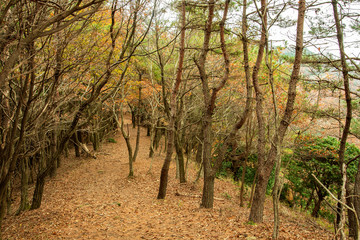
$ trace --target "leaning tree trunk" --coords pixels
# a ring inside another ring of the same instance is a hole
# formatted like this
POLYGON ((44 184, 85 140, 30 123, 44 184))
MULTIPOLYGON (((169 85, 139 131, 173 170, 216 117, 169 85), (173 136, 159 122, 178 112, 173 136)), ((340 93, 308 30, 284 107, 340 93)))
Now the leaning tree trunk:
POLYGON ((324 199, 324 195, 318 192, 318 198, 316 202, 315 201, 315 205, 311 214, 312 217, 316 217, 316 219, 319 215, 319 213, 321 206, 321 204, 324 199))
POLYGON ((81 156, 80 151, 80 146, 78 137, 78 133, 76 130, 75 133, 73 135, 73 144, 75 153, 75 157, 79 157, 81 156))
POLYGON ((262 17, 261 35, 257 57, 253 70, 252 77, 256 100, 256 113, 258 125, 258 141, 257 145, 258 165, 258 177, 252 201, 251 209, 249 219, 249 221, 256 222, 262 222, 262 218, 265 198, 266 189, 268 180, 264 174, 265 172, 262 166, 265 166, 265 123, 263 109, 263 93, 260 87, 259 78, 259 74, 260 68, 264 53, 265 43, 266 43, 267 21, 266 0, 261 0, 261 19, 262 17))
MULTIPOLYGON (((43 194, 45 183, 45 179, 48 174, 51 171, 46 169, 50 169, 49 162, 45 163, 45 153, 44 155, 45 150, 43 149, 42 149, 40 154, 39 155, 39 168, 38 173, 36 178, 35 189, 33 193, 32 203, 30 209, 32 210, 40 208, 42 201, 43 194)), ((41 132, 40 135, 44 135, 41 132)), ((42 139, 42 136, 40 136, 40 139, 42 139)))
POLYGON ((181 137, 178 135, 180 134, 178 130, 175 134, 175 140, 174 138, 175 144, 175 148, 177 155, 178 163, 179 177, 180 183, 185 183, 186 181, 185 176, 185 172, 184 155, 181 141, 181 137))
MULTIPOLYGON (((167 145, 166 154, 163 165, 161 171, 160 182, 158 194, 157 199, 164 199, 166 195, 168 179, 168 175, 171 158, 173 153, 173 149, 175 133, 175 129, 176 117, 177 109, 176 100, 182 79, 183 66, 185 51, 185 36, 186 14, 185 16, 186 10, 186 4, 185 0, 183 0, 181 7, 181 30, 180 43, 179 60, 178 65, 175 82, 173 86, 172 91, 170 98, 170 109, 167 114, 169 117, 169 125, 167 131, 167 145)), ((165 87, 163 84, 163 88, 165 87)))
POLYGON ((210 51, 210 42, 211 34, 213 31, 213 22, 215 7, 215 1, 211 0, 208 4, 208 17, 205 25, 203 46, 201 52, 198 62, 196 60, 196 64, 198 68, 202 85, 203 96, 204 100, 205 110, 202 120, 203 146, 203 157, 204 177, 204 181, 201 206, 205 208, 212 208, 214 199, 214 181, 216 172, 224 158, 219 156, 217 161, 214 162, 212 158, 212 124, 214 111, 216 106, 215 102, 217 98, 217 94, 224 86, 229 78, 230 70, 230 63, 225 42, 225 24, 229 7, 230 0, 226 0, 225 2, 222 19, 219 23, 221 47, 224 65, 224 72, 220 83, 215 87, 210 90, 209 80, 207 74, 205 65, 208 52, 210 51))
MULTIPOLYGON (((299 78, 302 55, 303 47, 303 33, 305 13, 306 8, 305 4, 305 0, 300 0, 299 2, 297 26, 297 33, 295 51, 295 58, 292 72, 289 83, 288 94, 287 92, 288 97, 284 114, 272 140, 271 146, 265 162, 265 156, 264 152, 265 144, 264 142, 265 138, 264 129, 262 95, 257 77, 253 73, 253 81, 256 94, 257 108, 256 112, 257 112, 259 131, 258 150, 258 179, 253 202, 250 212, 249 221, 256 222, 263 222, 263 212, 265 200, 266 188, 277 156, 278 148, 282 143, 289 124, 290 125, 296 97, 296 89, 299 78)), ((265 8, 265 1, 262 0, 263 3, 265 8)), ((264 13, 264 19, 267 14, 264 13)), ((263 32, 266 31, 263 26, 263 32)), ((265 35, 263 40, 265 41, 265 35)))
POLYGON ((28 210, 29 206, 28 197, 28 181, 30 173, 30 171, 28 163, 28 159, 27 157, 23 157, 20 164, 21 166, 21 199, 19 209, 17 210, 17 214, 19 214, 23 211, 28 210))
POLYGON ((37 177, 35 186, 35 190, 34 190, 32 203, 31 208, 32 210, 40 208, 42 200, 43 193, 45 184, 46 173, 43 170, 37 177))

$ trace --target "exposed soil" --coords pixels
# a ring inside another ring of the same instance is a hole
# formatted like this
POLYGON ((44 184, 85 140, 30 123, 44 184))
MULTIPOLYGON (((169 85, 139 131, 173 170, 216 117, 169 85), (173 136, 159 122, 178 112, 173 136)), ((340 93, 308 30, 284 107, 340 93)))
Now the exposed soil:
MULTIPOLYGON (((24 212, 19 216, 10 215, 4 220, 2 230, 4 239, 136 239, 245 239, 249 240, 262 239, 271 239, 272 231, 272 204, 269 198, 266 203, 264 223, 254 225, 247 223, 250 208, 238 206, 238 188, 229 180, 217 180, 215 184, 216 199, 214 205, 214 209, 209 210, 200 208, 201 180, 196 184, 192 183, 196 177, 195 165, 191 162, 188 173, 188 183, 180 185, 175 177, 175 162, 171 166, 166 200, 156 200, 160 173, 165 153, 156 153, 154 159, 151 173, 148 173, 151 161, 148 157, 149 147, 149 140, 143 128, 138 157, 134 166, 135 178, 128 178, 128 161, 126 145, 119 133, 114 136, 116 143, 104 143, 101 150, 97 155, 97 159, 85 158, 76 158, 72 155, 64 159, 55 177, 47 181, 41 208, 37 210, 24 212), (177 196, 178 191, 182 196, 177 196)), ((333 234, 319 226, 313 219, 282 206, 280 235, 280 239, 331 239, 333 234)))

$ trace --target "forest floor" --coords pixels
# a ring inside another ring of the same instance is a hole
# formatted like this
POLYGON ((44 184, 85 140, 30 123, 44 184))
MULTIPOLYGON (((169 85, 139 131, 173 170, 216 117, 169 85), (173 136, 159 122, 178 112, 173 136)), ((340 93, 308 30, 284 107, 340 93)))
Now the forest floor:
MULTIPOLYGON (((120 133, 114 135, 115 143, 107 142, 103 144, 95 159, 83 157, 75 158, 71 153, 68 158, 63 159, 62 164, 54 178, 48 179, 46 184, 41 208, 36 210, 24 212, 20 216, 10 215, 4 220, 2 228, 3 239, 154 239, 243 239, 248 240, 271 239, 273 222, 272 203, 270 198, 266 199, 264 223, 260 224, 249 224, 247 220, 250 209, 246 207, 239 207, 239 189, 231 180, 216 180, 215 187, 216 198, 213 209, 203 209, 199 207, 202 187, 201 180, 197 183, 193 183, 196 176, 195 164, 190 164, 187 178, 189 183, 179 184, 175 176, 175 162, 170 167, 167 195, 165 200, 156 200, 160 173, 165 154, 156 153, 152 166, 151 173, 148 173, 151 161, 148 157, 150 139, 146 136, 146 132, 142 128, 140 146, 138 157, 134 166, 135 178, 128 178, 128 155, 126 145, 120 133)), ((332 239, 333 234, 318 224, 315 220, 287 207, 281 206, 281 215, 280 239, 332 239)), ((17 198, 13 208, 14 212, 18 202, 17 198)), ((135 129, 132 134, 135 139, 135 129)))

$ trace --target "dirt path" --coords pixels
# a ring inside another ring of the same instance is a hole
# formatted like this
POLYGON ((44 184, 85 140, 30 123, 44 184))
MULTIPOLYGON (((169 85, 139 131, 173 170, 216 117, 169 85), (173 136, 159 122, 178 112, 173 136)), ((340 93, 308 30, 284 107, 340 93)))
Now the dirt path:
MULTIPOLYGON (((134 166, 136 178, 128 179, 128 162, 126 146, 120 134, 113 136, 117 143, 104 143, 96 159, 70 157, 63 160, 63 166, 59 169, 55 178, 48 180, 45 189, 42 206, 39 210, 25 212, 19 216, 9 216, 5 219, 2 230, 4 239, 178 239, 271 239, 272 227, 272 219, 271 202, 267 203, 266 215, 264 224, 252 225, 246 223, 249 212, 249 208, 241 208, 237 205, 238 193, 235 186, 229 181, 216 181, 216 196, 225 200, 215 200, 215 207, 211 211, 199 208, 200 198, 193 196, 201 194, 201 183, 194 185, 195 171, 190 171, 188 177, 189 183, 180 185, 175 178, 175 163, 171 165, 167 197, 166 200, 156 200, 160 171, 164 155, 156 154, 151 174, 147 173, 151 162, 148 156, 149 139, 143 128, 138 158, 134 166), (189 196, 175 196, 176 192, 184 193, 189 196)), ((317 227, 308 220, 284 208, 280 233, 281 239, 331 239, 331 234, 317 227)))

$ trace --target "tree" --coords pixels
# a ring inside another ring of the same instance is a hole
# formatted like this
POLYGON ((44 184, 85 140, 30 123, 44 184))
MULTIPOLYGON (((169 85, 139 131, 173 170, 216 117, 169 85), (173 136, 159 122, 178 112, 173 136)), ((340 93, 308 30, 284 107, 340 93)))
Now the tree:
MULTIPOLYGON (((299 77, 303 46, 303 34, 305 11, 306 8, 305 1, 299 1, 296 39, 295 54, 295 59, 287 93, 287 101, 285 111, 282 117, 279 125, 271 142, 271 147, 266 157, 265 154, 265 135, 262 92, 259 84, 257 74, 259 62, 261 61, 262 57, 263 46, 260 46, 257 62, 253 71, 253 81, 256 97, 256 112, 258 123, 259 134, 258 139, 258 177, 254 195, 254 199, 251 208, 249 220, 253 222, 262 222, 263 218, 263 213, 265 198, 267 184, 276 159, 279 153, 278 150, 285 136, 287 128, 290 125, 296 97, 296 88, 299 77)), ((261 9, 262 27, 261 43, 265 45, 266 37, 266 1, 262 1, 261 9)))
MULTIPOLYGON (((345 150, 347 139, 349 134, 352 115, 351 94, 350 96, 349 80, 348 67, 346 61, 346 57, 344 49, 343 34, 340 19, 337 8, 337 4, 338 4, 336 0, 332 0, 332 3, 337 34, 338 44, 340 53, 341 63, 341 70, 343 75, 345 92, 346 106, 346 116, 345 125, 343 129, 342 134, 339 150, 339 160, 342 178, 342 182, 340 198, 339 200, 346 203, 346 190, 347 172, 346 168, 347 166, 345 160, 345 150)), ((340 234, 340 239, 346 239, 344 228, 345 228, 345 211, 343 205, 341 205, 340 210, 340 220, 339 224, 340 234)))
MULTIPOLYGON (((8 1, 0 4, 2 17, 1 50, 4 56, 1 60, 1 99, 1 147, 0 151, 1 159, 0 185, 1 213, 6 207, 5 197, 9 182, 14 172, 16 164, 21 160, 23 168, 23 197, 26 193, 27 158, 33 159, 33 168, 38 167, 31 209, 40 208, 46 177, 53 174, 60 161, 60 156, 66 148, 69 140, 78 130, 89 125, 100 106, 115 93, 121 85, 130 61, 137 48, 143 41, 150 27, 153 14, 143 14, 141 18, 134 17, 134 11, 130 12, 127 3, 118 6, 118 1, 112 1, 112 11, 108 9, 109 5, 104 5, 104 11, 97 13, 104 1, 64 1, 57 4, 52 2, 16 1, 8 1), (86 45, 90 35, 95 38, 102 34, 103 45, 97 42, 86 45), (108 13, 112 14, 110 22, 102 18, 108 13), (109 28, 102 28, 100 34, 96 26, 103 24, 109 28), (91 50, 100 46, 96 54, 91 50), (125 10, 119 15, 120 9, 125 10), (144 27, 138 32, 139 26, 144 27), (121 18, 121 22, 114 21, 121 18), (138 23, 144 22, 143 26, 138 23), (145 21, 147 15, 149 20, 145 21)), ((136 12, 148 11, 145 6, 138 1, 136 12)), ((19 211, 26 209, 27 200, 24 196, 19 211)))
MULTIPOLYGON (((46 86, 44 78, 39 84, 36 80, 35 66, 36 56, 41 48, 47 44, 46 40, 35 42, 40 39, 44 40, 48 37, 64 29, 77 21, 94 13, 101 5, 103 1, 89 1, 85 3, 78 1, 62 2, 58 5, 34 2, 32 1, 14 1, 10 0, 1 2, 1 17, 0 24, 1 28, 0 39, 0 52, 2 56, 1 62, 0 83, 0 88, 2 92, 1 100, 2 104, 1 115, 2 119, 1 124, 2 129, 0 154, 1 158, 0 187, 0 197, 1 201, 0 206, 2 214, 6 206, 5 197, 8 184, 23 147, 24 141, 28 136, 27 132, 30 126, 36 126, 34 122, 30 125, 29 118, 34 116, 34 103, 41 97, 40 93, 46 86), (24 68, 19 60, 27 51, 27 57, 23 59, 28 63, 24 68), (11 90, 17 80, 21 86, 14 91, 11 90), (20 72, 20 78, 13 77, 20 72), (9 101, 13 99, 16 101, 9 101)), ((54 84, 45 99, 48 104, 54 95, 57 85, 54 84)), ((42 112, 46 109, 48 105, 42 105, 37 113, 37 117, 42 116, 42 112)), ((18 209, 23 209, 27 199, 23 199, 23 206, 18 209)), ((1 222, 3 215, 0 215, 0 222, 1 222)))
POLYGON ((208 16, 205 24, 203 46, 198 60, 195 60, 200 76, 202 86, 204 110, 202 121, 202 139, 203 143, 202 148, 203 154, 204 182, 201 206, 205 208, 213 208, 214 192, 214 183, 216 171, 220 164, 215 164, 217 165, 213 170, 212 163, 212 139, 213 139, 211 131, 212 125, 212 120, 216 104, 217 93, 223 88, 228 79, 230 73, 229 64, 229 59, 225 42, 225 23, 227 16, 230 0, 225 1, 223 16, 219 24, 220 32, 221 50, 224 64, 223 75, 216 87, 210 88, 209 79, 206 68, 207 55, 208 55, 210 48, 210 41, 213 30, 213 25, 215 6, 215 1, 210 0, 208 3, 208 16))
MULTIPOLYGON (((352 54, 346 53, 347 47, 350 47, 352 43, 352 38, 345 38, 343 33, 350 34, 354 34, 359 35, 356 31, 356 26, 352 23, 357 14, 352 12, 352 6, 342 1, 331 1, 331 5, 327 6, 327 2, 320 1, 320 4, 324 6, 323 9, 332 8, 332 14, 325 15, 322 9, 314 10, 319 12, 321 16, 313 17, 310 33, 314 35, 321 41, 327 40, 336 37, 339 53, 334 53, 325 49, 327 48, 318 47, 318 54, 306 61, 311 63, 314 69, 324 69, 328 72, 325 77, 319 76, 319 86, 324 87, 326 92, 329 89, 338 90, 339 94, 339 106, 338 113, 334 113, 334 109, 328 109, 321 111, 322 115, 334 120, 338 122, 339 128, 339 139, 341 139, 341 143, 339 147, 339 166, 342 176, 342 187, 338 193, 340 202, 345 203, 345 198, 348 203, 357 199, 352 197, 353 193, 356 197, 356 188, 351 187, 352 184, 347 173, 348 162, 344 161, 346 148, 346 143, 351 130, 351 124, 353 116, 353 107, 352 98, 357 94, 352 90, 353 80, 358 78, 357 58, 351 57, 352 54), (344 112, 340 107, 343 98, 345 102, 344 112), (329 25, 329 21, 334 23, 329 25), (339 12, 338 8, 342 9, 339 12), (331 72, 334 72, 332 77, 331 72)), ((338 207, 339 213, 337 220, 337 225, 341 239, 345 239, 344 226, 345 222, 344 205, 339 203, 338 207)), ((355 223, 353 214, 350 210, 348 214, 349 219, 350 231, 349 235, 358 238, 357 224, 355 223)), ((315 46, 319 43, 314 41, 315 46)))
MULTIPOLYGON (((310 205, 313 199, 311 196, 314 190, 318 196, 312 214, 313 217, 318 217, 321 203, 327 195, 326 190, 322 188, 312 176, 314 175, 321 181, 323 185, 329 189, 341 189, 341 175, 339 167, 339 155, 338 150, 340 143, 336 138, 330 137, 318 137, 311 135, 300 135, 295 139, 294 151, 291 155, 289 166, 287 172, 287 177, 291 183, 295 192, 298 192, 302 197, 302 199, 307 199, 306 207, 310 205)), ((348 162, 355 158, 360 153, 358 148, 353 145, 347 144, 346 151, 346 161, 348 162)), ((356 168, 353 162, 348 168, 349 179, 353 179, 356 168)), ((302 206, 306 204, 301 203, 302 206)))
POLYGON ((175 123, 176 119, 177 107, 176 101, 182 78, 183 64, 185 52, 185 30, 186 20, 185 15, 186 11, 185 4, 186 6, 185 0, 183 0, 181 6, 181 27, 180 48, 178 66, 176 73, 176 77, 175 82, 173 86, 170 98, 170 103, 168 112, 169 120, 169 125, 167 131, 167 148, 166 155, 163 166, 161 171, 160 182, 159 190, 157 198, 160 199, 164 199, 166 195, 167 184, 168 180, 168 173, 171 159, 173 151, 174 140, 175 136, 175 123))

